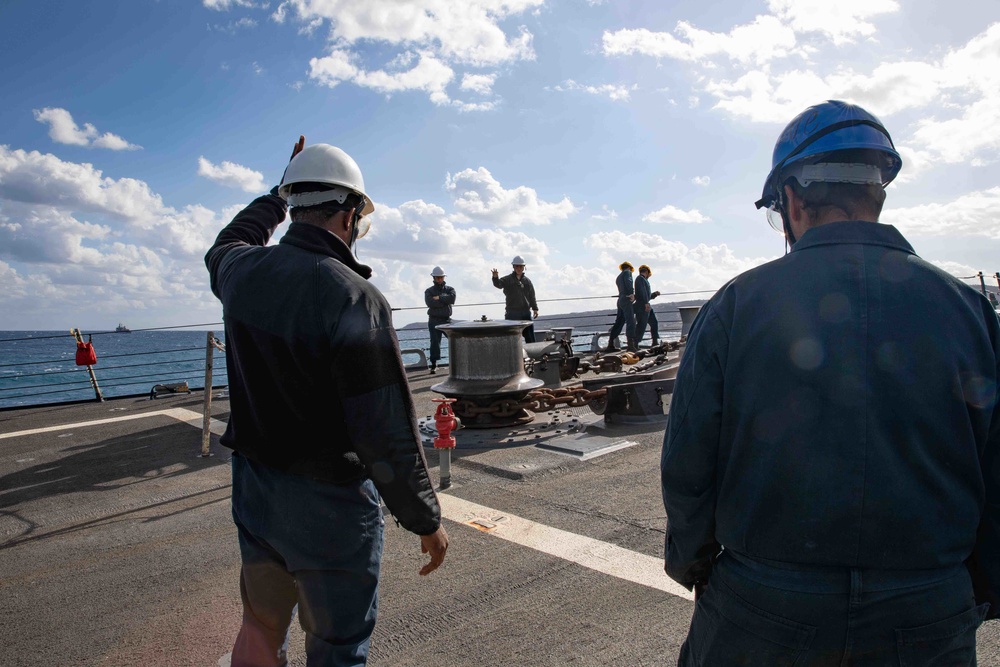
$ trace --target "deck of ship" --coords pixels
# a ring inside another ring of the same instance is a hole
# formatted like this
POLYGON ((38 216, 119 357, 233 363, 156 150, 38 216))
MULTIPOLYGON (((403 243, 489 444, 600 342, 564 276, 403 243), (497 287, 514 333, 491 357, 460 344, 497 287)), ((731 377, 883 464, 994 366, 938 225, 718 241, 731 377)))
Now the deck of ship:
MULTIPOLYGON (((148 666, 214 666, 229 650, 240 621, 236 532, 229 515, 229 453, 213 440, 213 458, 199 458, 201 393, 148 400, 143 398, 0 412, 0 627, 4 636, 2 664, 12 667, 43 665, 148 666)), ((424 560, 416 538, 388 521, 378 624, 372 641, 371 666, 673 665, 694 608, 688 595, 671 584, 660 568, 665 522, 657 478, 663 424, 603 427, 587 408, 571 410, 606 448, 607 454, 578 458, 537 447, 530 439, 476 443, 456 451, 452 471, 453 487, 441 495, 451 545, 445 565, 427 578, 416 575, 424 560)), ((988 623, 979 631, 980 665, 1000 665, 1000 623, 988 623)), ((411 372, 411 386, 420 416, 432 414, 430 385, 443 377, 411 372)), ((290 665, 305 665, 301 631, 294 627, 290 645, 290 665)), ((228 401, 216 398, 212 407, 217 431, 228 416, 228 401)), ((427 449, 436 476, 437 453, 427 449)))

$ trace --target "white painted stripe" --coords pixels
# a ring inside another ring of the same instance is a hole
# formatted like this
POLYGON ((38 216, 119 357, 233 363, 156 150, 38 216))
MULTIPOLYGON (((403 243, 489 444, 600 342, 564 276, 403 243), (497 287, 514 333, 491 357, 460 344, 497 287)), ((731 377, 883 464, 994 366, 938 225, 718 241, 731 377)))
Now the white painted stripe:
MULTIPOLYGON (((663 571, 663 563, 661 559, 625 549, 619 546, 551 527, 446 494, 439 494, 443 516, 453 521, 472 526, 492 535, 577 564, 599 572, 693 601, 693 594, 669 579, 663 571)), ((201 414, 184 408, 172 408, 162 410, 1 434, 0 439, 73 429, 158 416, 169 417, 201 429, 203 418, 201 414)), ((210 425, 211 432, 219 436, 225 431, 226 423, 212 419, 210 425)))
POLYGON ((664 572, 662 559, 639 553, 611 544, 551 527, 480 505, 446 494, 439 494, 443 517, 477 528, 489 534, 580 565, 599 572, 693 601, 693 594, 668 578, 664 572))
MULTIPOLYGON (((166 416, 186 423, 200 429, 202 425, 203 416, 196 412, 182 408, 171 408, 168 409, 121 416, 84 422, 80 422, 8 433, 0 434, 0 440, 11 438, 73 429, 157 416, 166 416)), ((210 429, 213 434, 220 435, 225 431, 226 424, 218 420, 212 419, 210 423, 210 429)))

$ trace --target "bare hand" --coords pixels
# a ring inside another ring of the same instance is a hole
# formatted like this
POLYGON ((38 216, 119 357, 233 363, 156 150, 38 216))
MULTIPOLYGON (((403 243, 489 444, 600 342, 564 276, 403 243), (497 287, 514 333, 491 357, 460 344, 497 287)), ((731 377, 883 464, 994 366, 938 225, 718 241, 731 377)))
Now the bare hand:
POLYGON ((432 297, 432 300, 440 300, 440 298, 439 296, 436 296, 432 297))
POLYGON ((538 312, 539 311, 535 310, 533 312, 533 318, 536 319, 538 318, 538 312))
POLYGON ((648 312, 651 310, 651 305, 647 303, 646 305, 645 303, 645 311, 648 312))
POLYGON ((628 296, 630 302, 634 302, 635 300, 635 295, 633 294, 629 295, 628 296))
POLYGON ((492 271, 492 277, 494 278, 498 278, 498 270, 495 268, 493 268, 492 271))
POLYGON ((449 543, 448 536, 443 526, 440 526, 435 533, 429 535, 421 536, 421 553, 430 554, 430 561, 421 568, 419 572, 420 576, 426 576, 435 570, 443 563, 449 543))
POLYGON ((304 149, 305 139, 304 135, 300 135, 298 142, 293 146, 293 150, 289 160, 290 161, 304 149))

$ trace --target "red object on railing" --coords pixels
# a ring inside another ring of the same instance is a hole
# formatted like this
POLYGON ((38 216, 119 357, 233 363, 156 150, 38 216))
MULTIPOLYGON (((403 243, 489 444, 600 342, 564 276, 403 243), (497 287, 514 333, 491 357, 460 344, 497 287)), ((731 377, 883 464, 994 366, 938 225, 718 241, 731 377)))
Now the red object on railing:
POLYGON ((97 363, 97 357, 92 343, 89 339, 88 342, 78 341, 77 344, 78 347, 76 353, 76 365, 81 366, 89 366, 97 363))

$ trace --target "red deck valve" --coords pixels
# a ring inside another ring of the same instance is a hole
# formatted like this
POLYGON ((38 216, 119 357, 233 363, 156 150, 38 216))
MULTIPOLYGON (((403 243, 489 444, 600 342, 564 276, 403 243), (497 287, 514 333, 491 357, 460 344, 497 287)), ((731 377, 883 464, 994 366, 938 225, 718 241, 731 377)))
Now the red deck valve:
POLYGON ((456 438, 450 433, 460 427, 460 423, 453 411, 451 405, 457 400, 453 398, 437 398, 431 400, 439 404, 434 417, 438 435, 433 442, 435 449, 454 449, 456 446, 456 438))

